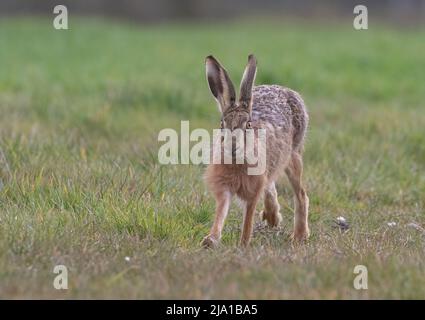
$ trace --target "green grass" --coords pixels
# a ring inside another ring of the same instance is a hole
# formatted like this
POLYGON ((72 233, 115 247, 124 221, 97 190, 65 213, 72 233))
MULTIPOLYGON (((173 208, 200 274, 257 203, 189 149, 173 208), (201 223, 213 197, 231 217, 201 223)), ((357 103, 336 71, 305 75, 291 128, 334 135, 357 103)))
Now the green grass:
POLYGON ((367 31, 354 31, 351 23, 325 26, 274 23, 209 25, 137 26, 94 20, 71 19, 69 31, 54 31, 50 19, 0 21, 0 255, 0 298, 226 298, 425 298, 425 234, 406 225, 413 222, 425 227, 425 112, 425 67, 423 58, 425 30, 398 30, 376 26, 367 31), (225 226, 222 247, 213 251, 200 250, 199 244, 213 221, 214 203, 202 181, 203 167, 193 165, 161 166, 157 163, 158 131, 166 127, 179 128, 180 120, 190 120, 191 127, 216 128, 220 118, 205 81, 203 61, 205 56, 212 53, 224 63, 236 84, 240 79, 247 56, 252 51, 260 60, 256 83, 279 83, 299 91, 308 105, 311 121, 305 151, 305 182, 309 192, 312 237, 307 245, 293 247, 289 239, 293 219, 291 191, 285 179, 279 183, 278 190, 284 220, 280 232, 257 231, 249 250, 241 251, 237 246, 242 218, 237 206, 233 206, 225 226), (53 288, 53 267, 62 263, 69 268, 69 290, 58 291, 53 288), (369 290, 360 291, 353 289, 354 265, 365 264, 369 271, 369 290), (334 228, 332 220, 343 215, 350 223, 351 229, 345 234, 334 228), (387 226, 390 220, 398 224, 394 227, 387 226))

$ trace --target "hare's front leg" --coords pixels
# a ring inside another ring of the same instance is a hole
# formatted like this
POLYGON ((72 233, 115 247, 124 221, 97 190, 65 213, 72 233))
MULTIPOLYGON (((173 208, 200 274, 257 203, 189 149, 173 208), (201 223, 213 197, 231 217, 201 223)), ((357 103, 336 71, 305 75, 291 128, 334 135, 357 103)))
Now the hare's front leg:
POLYGON ((294 226, 293 239, 296 241, 306 240, 309 236, 310 233, 308 225, 308 219, 309 199, 306 193, 302 184, 302 178, 303 164, 301 155, 299 153, 293 152, 290 163, 289 164, 285 171, 288 177, 293 189, 295 195, 294 197, 295 207, 294 226))
POLYGON ((245 205, 243 224, 240 242, 241 247, 247 247, 249 244, 252 236, 253 226, 253 222, 254 218, 255 210, 259 197, 260 196, 257 196, 252 199, 248 200, 245 205))
POLYGON ((229 209, 232 196, 230 192, 226 191, 222 191, 224 192, 219 192, 215 194, 216 203, 215 220, 209 234, 204 238, 201 244, 203 247, 210 248, 217 246, 221 237, 221 234, 227 214, 229 209))

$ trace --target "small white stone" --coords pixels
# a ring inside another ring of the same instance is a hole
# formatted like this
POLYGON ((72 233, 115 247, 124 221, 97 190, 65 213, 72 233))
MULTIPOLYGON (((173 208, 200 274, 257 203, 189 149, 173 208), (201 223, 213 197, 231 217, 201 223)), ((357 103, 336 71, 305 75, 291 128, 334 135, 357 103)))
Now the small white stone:
POLYGON ((337 222, 342 223, 346 223, 346 219, 344 217, 340 216, 336 218, 337 222))
POLYGON ((396 222, 395 222, 391 221, 393 222, 389 222, 386 224, 390 227, 395 227, 397 225, 396 222))
POLYGON ((126 256, 125 259, 125 261, 129 262, 130 261, 130 257, 126 256))

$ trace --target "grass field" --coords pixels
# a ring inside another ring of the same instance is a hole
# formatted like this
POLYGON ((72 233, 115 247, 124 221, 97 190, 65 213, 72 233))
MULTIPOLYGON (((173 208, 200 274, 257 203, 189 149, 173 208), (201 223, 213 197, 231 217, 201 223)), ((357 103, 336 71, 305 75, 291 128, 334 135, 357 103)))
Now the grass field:
POLYGON ((319 26, 296 23, 259 23, 256 27, 243 22, 219 26, 205 25, 142 26, 84 19, 70 20, 70 31, 55 31, 49 19, 2 19, 0 27, 0 298, 310 298, 314 299, 425 298, 425 232, 408 224, 425 227, 425 66, 423 57, 425 32, 423 28, 398 30, 374 25, 367 31, 354 31, 351 22, 319 26), (278 83, 299 91, 307 103, 311 120, 305 151, 305 180, 310 198, 310 224, 312 235, 308 244, 293 247, 289 238, 293 216, 292 194, 287 182, 282 180, 278 188, 284 223, 279 231, 258 230, 255 234, 251 247, 243 252, 237 246, 241 221, 241 211, 234 205, 225 226, 222 245, 216 250, 202 251, 198 245, 213 221, 214 202, 201 180, 205 167, 195 165, 161 166, 157 163, 158 131, 167 127, 179 129, 181 120, 190 120, 191 128, 204 127, 211 130, 219 125, 219 115, 205 80, 204 57, 212 53, 225 64, 235 83, 239 82, 247 57, 252 51, 259 61, 256 83, 278 83), (62 263, 69 269, 69 289, 60 291, 53 288, 53 267, 62 263), (369 290, 355 290, 353 268, 360 264, 367 266, 369 273, 369 290), (333 219, 344 216, 351 226, 347 233, 335 228, 333 219))

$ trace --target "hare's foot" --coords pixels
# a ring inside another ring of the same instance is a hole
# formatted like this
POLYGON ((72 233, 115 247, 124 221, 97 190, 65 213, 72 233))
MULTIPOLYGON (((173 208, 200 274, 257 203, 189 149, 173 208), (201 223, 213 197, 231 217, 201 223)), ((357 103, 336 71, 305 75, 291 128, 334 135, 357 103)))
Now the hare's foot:
POLYGON ((211 235, 208 235, 202 240, 201 245, 202 247, 207 249, 212 248, 216 248, 219 244, 219 239, 218 239, 211 235))
POLYGON ((305 227, 299 227, 295 228, 295 229, 291 236, 292 241, 297 243, 304 242, 309 239, 310 233, 309 229, 306 225, 305 227))
POLYGON ((271 212, 267 212, 264 210, 260 212, 260 216, 263 221, 266 221, 267 226, 270 227, 278 227, 280 224, 282 220, 282 217, 279 211, 271 212))

